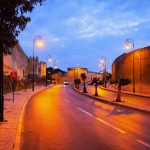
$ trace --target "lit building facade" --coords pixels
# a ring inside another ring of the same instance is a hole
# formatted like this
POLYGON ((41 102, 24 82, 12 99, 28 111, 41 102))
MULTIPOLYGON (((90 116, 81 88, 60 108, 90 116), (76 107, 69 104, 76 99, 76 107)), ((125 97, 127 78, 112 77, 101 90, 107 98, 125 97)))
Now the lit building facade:
MULTIPOLYGON (((46 62, 39 61, 38 57, 35 57, 34 60, 34 76, 39 78, 40 77, 46 77, 46 62)), ((33 74, 33 58, 31 57, 29 57, 29 78, 32 78, 33 74)))
POLYGON ((69 83, 73 83, 74 81, 74 79, 79 78, 81 79, 80 75, 82 74, 80 73, 85 73, 87 77, 88 71, 88 69, 86 68, 82 68, 78 67, 76 68, 68 68, 67 71, 68 81, 69 83))

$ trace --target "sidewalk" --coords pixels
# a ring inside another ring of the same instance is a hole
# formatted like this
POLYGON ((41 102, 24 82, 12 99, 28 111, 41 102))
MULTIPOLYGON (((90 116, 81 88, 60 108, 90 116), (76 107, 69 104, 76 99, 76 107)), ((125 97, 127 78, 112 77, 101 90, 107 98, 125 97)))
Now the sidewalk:
MULTIPOLYGON (((120 102, 115 102, 115 99, 117 95, 117 92, 115 96, 115 98, 113 94, 113 96, 106 96, 108 97, 104 96, 106 97, 102 96, 94 96, 94 93, 93 88, 91 91, 90 87, 87 86, 87 92, 89 93, 85 93, 81 92, 83 91, 81 87, 80 90, 78 90, 74 88, 74 90, 78 92, 79 93, 83 94, 87 96, 103 102, 106 103, 113 105, 115 105, 123 107, 132 109, 137 110, 143 112, 150 113, 150 105, 147 104, 150 104, 150 98, 144 95, 145 96, 141 97, 142 95, 139 96, 139 95, 135 95, 130 93, 125 93, 129 96, 128 100, 120 102), (129 100, 131 95, 138 96, 141 100, 137 100, 137 102, 135 97, 133 101, 131 100, 129 100), (142 103, 139 101, 147 101, 147 103, 142 103), (143 100, 144 99, 149 99, 147 100, 143 100)), ((106 88, 102 88, 102 89, 107 91, 107 90, 106 88)), ((108 91, 112 91, 115 92, 117 91, 112 90, 108 90, 108 91)))
MULTIPOLYGON (((144 97, 150 98, 150 94, 136 93, 126 91, 122 90, 121 93, 132 95, 144 97)), ((106 88, 101 86, 100 88, 104 89, 105 90, 116 92, 117 92, 117 89, 116 89, 112 87, 106 88)))
POLYGON ((23 106, 28 99, 29 98, 34 94, 46 88, 43 86, 37 86, 36 85, 35 90, 33 93, 31 89, 27 89, 27 92, 23 91, 25 90, 15 92, 14 101, 13 103, 12 98, 12 93, 5 94, 4 97, 4 115, 6 122, 0 122, 0 150, 13 150, 14 148, 14 144, 16 136, 16 133, 18 125, 18 121, 20 113, 23 107, 23 106))

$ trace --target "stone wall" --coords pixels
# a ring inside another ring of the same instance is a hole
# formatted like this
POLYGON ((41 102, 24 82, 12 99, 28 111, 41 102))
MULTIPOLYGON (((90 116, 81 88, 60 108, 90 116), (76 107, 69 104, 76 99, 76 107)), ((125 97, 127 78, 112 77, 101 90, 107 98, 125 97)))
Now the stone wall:
POLYGON ((149 46, 139 49, 138 49, 129 53, 124 54, 120 56, 113 62, 112 67, 112 78, 113 80, 117 80, 119 78, 127 78, 131 80, 131 84, 126 87, 125 86, 125 90, 130 91, 132 92, 135 87, 135 93, 146 93, 144 94, 150 93, 150 46, 149 46))
POLYGON ((87 81, 90 82, 91 82, 92 78, 95 77, 96 77, 100 78, 101 81, 103 77, 103 73, 97 72, 91 72, 89 71, 87 75, 87 81))
POLYGON ((11 55, 5 55, 4 58, 4 73, 6 76, 11 74, 10 73, 10 72, 15 71, 17 72, 18 78, 23 78, 26 66, 27 66, 28 62, 28 58, 22 49, 20 45, 16 45, 12 50, 12 51, 11 55))

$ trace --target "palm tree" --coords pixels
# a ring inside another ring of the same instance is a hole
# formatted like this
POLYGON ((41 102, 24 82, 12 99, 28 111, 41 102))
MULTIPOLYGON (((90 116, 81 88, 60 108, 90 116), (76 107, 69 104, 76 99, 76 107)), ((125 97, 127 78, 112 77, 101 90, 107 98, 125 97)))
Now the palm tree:
POLYGON ((87 78, 85 73, 81 73, 81 75, 80 75, 83 82, 84 87, 83 88, 83 93, 84 93, 88 92, 86 90, 85 82, 86 78, 87 78))
POLYGON ((121 78, 123 79, 119 79, 115 81, 111 81, 111 84, 116 83, 114 84, 118 84, 118 91, 117 95, 116 102, 121 102, 121 87, 129 84, 130 82, 130 80, 129 79, 125 79, 121 78))
POLYGON ((95 96, 99 96, 98 95, 97 87, 100 81, 100 78, 96 77, 95 76, 92 80, 92 82, 95 86, 95 96))
POLYGON ((79 78, 78 78, 74 80, 75 88, 79 89, 79 85, 81 82, 79 78))

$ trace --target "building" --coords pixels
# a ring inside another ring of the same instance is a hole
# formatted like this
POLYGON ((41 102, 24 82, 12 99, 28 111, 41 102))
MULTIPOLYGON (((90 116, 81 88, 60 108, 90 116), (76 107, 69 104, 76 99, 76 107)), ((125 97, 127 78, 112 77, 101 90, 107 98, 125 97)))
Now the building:
POLYGON ((23 50, 19 44, 15 45, 12 49, 12 51, 11 55, 5 55, 4 58, 4 75, 11 75, 9 74, 13 71, 17 72, 17 75, 19 79, 20 79, 24 78, 25 74, 25 68, 27 67, 28 63, 28 58, 26 54, 25 54, 23 50))
MULTIPOLYGON (((33 76, 33 58, 31 57, 28 58, 28 57, 24 52, 20 45, 18 44, 12 48, 12 52, 11 55, 5 55, 4 58, 4 75, 8 76, 13 71, 17 72, 17 76, 19 80, 20 79, 27 78, 27 77, 32 78, 33 76)), ((35 77, 39 77, 46 76, 46 63, 44 62, 40 62, 37 56, 36 58, 35 56, 34 61, 34 73, 35 77)))
MULTIPOLYGON (((40 62, 38 58, 39 57, 34 57, 34 75, 35 77, 39 77, 40 75, 40 62)), ((29 59, 29 70, 28 77, 31 78, 32 78, 33 74, 33 57, 30 56, 29 59)))
POLYGON ((86 80, 87 84, 89 82, 90 83, 93 77, 97 77, 101 79, 102 79, 103 75, 104 74, 97 72, 92 72, 87 70, 89 69, 85 68, 81 68, 77 67, 78 68, 68 68, 67 72, 68 80, 69 83, 73 83, 74 81, 74 79, 79 78, 80 78, 80 79, 81 81, 81 77, 80 77, 81 73, 85 73, 87 78, 86 80))
POLYGON ((68 68, 67 71, 68 81, 69 83, 73 83, 74 81, 74 79, 78 78, 82 78, 80 77, 81 73, 85 73, 87 76, 88 72, 88 70, 89 69, 85 68, 76 67, 78 68, 73 67, 75 68, 68 68))
POLYGON ((40 61, 40 77, 46 77, 46 62, 44 62, 40 61))
POLYGON ((63 84, 65 80, 66 82, 67 78, 66 74, 65 74, 56 73, 52 75, 53 81, 53 83, 59 84, 63 84))
POLYGON ((123 54, 117 58, 115 60, 112 65, 112 79, 115 80, 119 79, 120 78, 128 78, 131 82, 132 83, 127 86, 126 86, 124 90, 125 90, 137 93, 146 93, 150 94, 150 77, 149 79, 150 73, 150 46, 142 48, 141 48, 128 53, 123 54))

